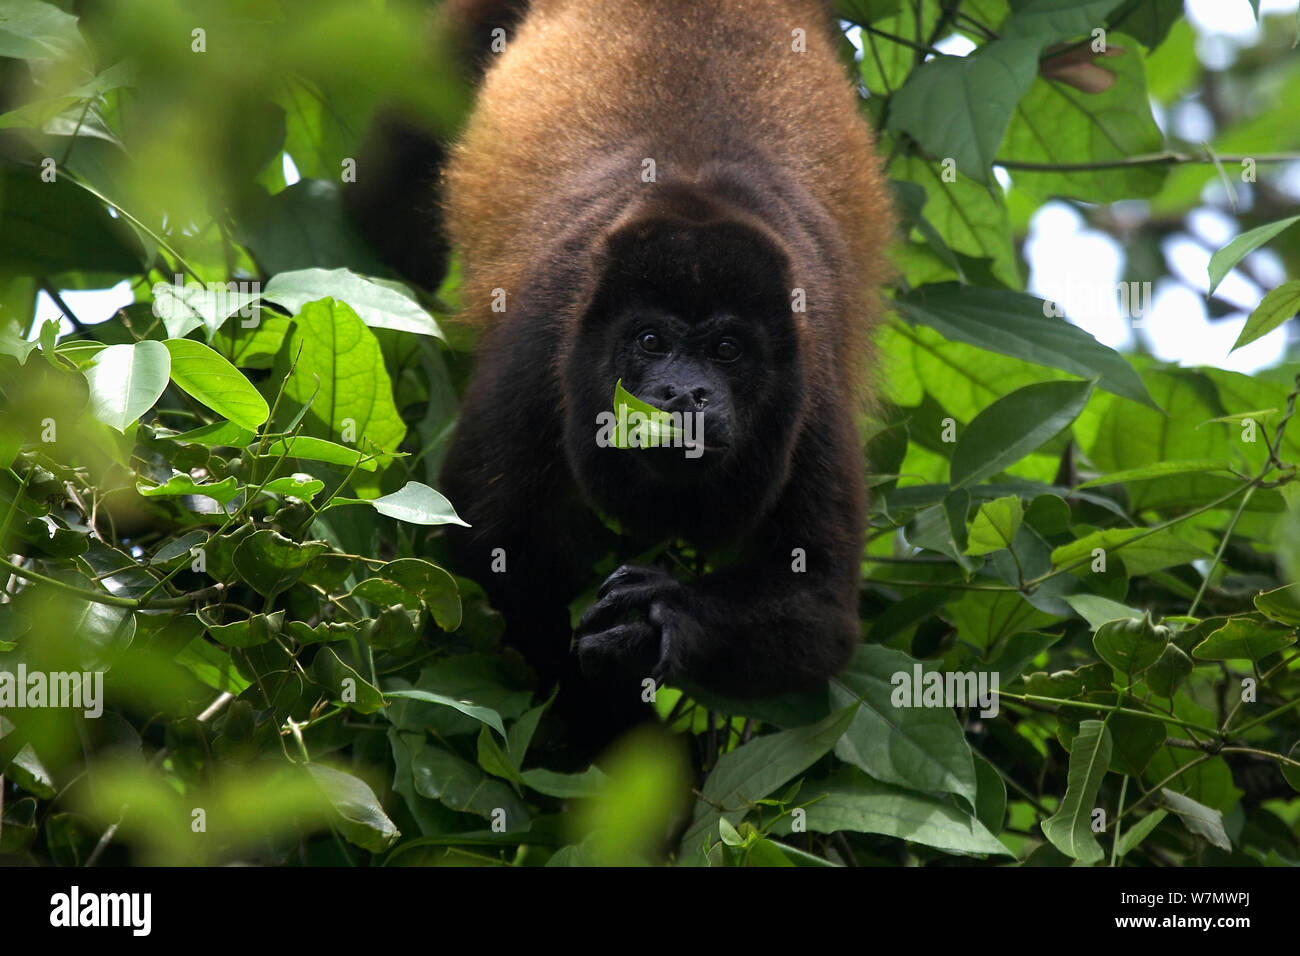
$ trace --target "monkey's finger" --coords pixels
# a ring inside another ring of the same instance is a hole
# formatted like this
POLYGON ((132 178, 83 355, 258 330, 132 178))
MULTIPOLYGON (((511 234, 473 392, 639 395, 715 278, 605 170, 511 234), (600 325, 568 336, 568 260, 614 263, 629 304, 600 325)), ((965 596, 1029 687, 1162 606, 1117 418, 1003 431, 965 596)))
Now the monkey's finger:
POLYGON ((644 583, 652 580, 658 581, 672 576, 659 569, 649 568, 633 565, 623 565, 610 574, 602 584, 597 593, 597 600, 602 599, 613 589, 630 585, 644 583))
POLYGON ((650 625, 642 622, 616 626, 581 639, 577 645, 580 666, 585 677, 592 678, 599 676, 613 666, 623 662, 632 665, 642 657, 647 647, 653 647, 658 631, 650 625))
POLYGON ((663 594, 662 586, 658 583, 625 586, 609 592, 585 611, 579 622, 577 629, 578 633, 603 630, 617 623, 622 617, 631 613, 647 609, 650 603, 663 594))
POLYGON ((676 616, 664 608, 662 604, 657 604, 651 607, 650 617, 653 627, 657 628, 660 636, 658 660, 650 674, 656 685, 661 686, 666 682, 674 678, 678 672, 678 653, 680 642, 676 616))

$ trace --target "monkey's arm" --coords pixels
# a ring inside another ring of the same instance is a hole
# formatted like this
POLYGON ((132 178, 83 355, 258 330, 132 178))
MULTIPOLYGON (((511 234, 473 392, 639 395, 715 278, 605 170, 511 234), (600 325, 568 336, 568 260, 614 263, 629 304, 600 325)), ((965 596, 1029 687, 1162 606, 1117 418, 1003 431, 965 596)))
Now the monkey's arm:
POLYGON ((857 599, 865 496, 856 439, 849 430, 838 428, 834 439, 812 431, 801 440, 783 496, 754 534, 745 561, 690 582, 680 582, 663 570, 624 565, 608 578, 579 625, 577 651, 588 675, 611 671, 698 686, 727 696, 754 697, 813 687, 845 666, 859 638, 857 599))

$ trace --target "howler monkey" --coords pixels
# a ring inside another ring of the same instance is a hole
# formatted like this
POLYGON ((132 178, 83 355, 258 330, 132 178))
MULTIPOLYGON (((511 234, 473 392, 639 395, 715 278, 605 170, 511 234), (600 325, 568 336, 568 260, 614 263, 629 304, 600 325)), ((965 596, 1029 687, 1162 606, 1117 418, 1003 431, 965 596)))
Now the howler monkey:
POLYGON ((452 0, 475 34, 489 35, 495 22, 511 32, 502 52, 488 55, 475 109, 449 157, 442 182, 446 235, 462 255, 465 318, 484 328, 478 361, 442 473, 443 490, 472 527, 454 539, 459 571, 481 581, 507 620, 507 640, 525 653, 545 681, 561 681, 560 709, 581 723, 617 729, 639 709, 644 678, 749 697, 812 687, 845 664, 858 638, 857 592, 865 506, 864 469, 855 419, 892 218, 870 131, 834 47, 834 24, 823 0, 546 0, 482 3, 452 0), (692 578, 664 567, 625 564, 608 576, 574 633, 566 610, 590 576, 602 516, 615 519, 633 543, 683 538, 710 555, 714 571, 692 578), (703 416, 702 446, 622 449, 600 442, 598 416, 611 410, 618 381, 630 394, 664 410, 703 416))

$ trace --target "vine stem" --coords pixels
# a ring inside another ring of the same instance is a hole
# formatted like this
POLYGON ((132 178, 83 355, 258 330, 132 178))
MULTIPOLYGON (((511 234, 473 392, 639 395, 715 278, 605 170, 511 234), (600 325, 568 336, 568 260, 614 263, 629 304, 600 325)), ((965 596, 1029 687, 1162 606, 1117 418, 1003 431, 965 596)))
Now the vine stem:
POLYGON ((1217 737, 1220 733, 1215 729, 1179 718, 1160 714, 1155 714, 1115 705, 1062 699, 1030 694, 1021 695, 1006 691, 999 691, 999 696, 1027 703, 1039 703, 1120 714, 1163 723, 1171 723, 1184 728, 1197 730, 1217 737))
MULTIPOLYGON (((1046 163, 1008 159, 995 159, 992 164, 1013 170, 1051 172, 1077 172, 1167 164, 1198 164, 1215 163, 1215 158, 1209 156, 1171 152, 1163 152, 1123 157, 1117 159, 1070 163, 1046 163)), ((1300 153, 1279 153, 1253 156, 1240 155, 1216 157, 1219 162, 1238 163, 1248 159, 1258 163, 1282 163, 1300 160, 1300 153)))
MULTIPOLYGON (((1300 659, 1300 652, 1281 661, 1262 675, 1259 681, 1260 685, 1268 680, 1275 674, 1284 669, 1288 668, 1291 664, 1300 659)), ((1222 725, 1224 735, 1228 728, 1237 713, 1244 704, 1245 700, 1238 700, 1231 710, 1224 719, 1222 725)))
POLYGON ((1126 774, 1123 779, 1118 800, 1118 808, 1115 823, 1115 831, 1113 837, 1111 858, 1109 866, 1113 868, 1117 866, 1118 850, 1122 833, 1122 820, 1127 788, 1131 778, 1126 774))
POLYGON ((1273 760, 1281 764, 1285 764, 1300 769, 1300 761, 1280 753, 1249 747, 1231 746, 1222 748, 1221 753, 1238 753, 1255 755, 1273 760))
POLYGON ((1245 508, 1257 487, 1253 481, 1248 487, 1233 516, 1225 530, 1210 566, 1206 571, 1200 586, 1187 612, 1188 617, 1195 616, 1196 611, 1209 585, 1214 572, 1218 566, 1226 547, 1245 508))
POLYGON ((1298 698, 1280 706, 1262 716, 1239 727, 1234 731, 1234 735, 1239 737, 1254 728, 1261 725, 1290 710, 1300 707, 1300 696, 1298 698))
POLYGON ((11 563, 0 557, 0 567, 19 577, 34 583, 44 584, 87 601, 134 610, 186 607, 193 603, 224 592, 226 586, 220 583, 183 596, 146 602, 139 599, 129 598, 84 589, 11 563))
MULTIPOLYGON (((1254 487, 1259 479, 1257 478, 1246 482, 1215 500, 1185 513, 1145 529, 1142 533, 1119 543, 1108 549, 1113 552, 1134 544, 1190 518, 1223 505, 1247 489, 1254 487)), ((1085 556, 1075 561, 1034 578, 1024 584, 1026 589, 1034 589, 1047 580, 1087 564, 1094 559, 1090 556, 1085 556)))
POLYGON ((1206 753, 1195 758, 1176 770, 1147 791, 1126 810, 1122 812, 1116 820, 1116 826, 1119 827, 1119 819, 1130 814, 1169 783, 1188 770, 1210 759, 1213 755, 1206 753))

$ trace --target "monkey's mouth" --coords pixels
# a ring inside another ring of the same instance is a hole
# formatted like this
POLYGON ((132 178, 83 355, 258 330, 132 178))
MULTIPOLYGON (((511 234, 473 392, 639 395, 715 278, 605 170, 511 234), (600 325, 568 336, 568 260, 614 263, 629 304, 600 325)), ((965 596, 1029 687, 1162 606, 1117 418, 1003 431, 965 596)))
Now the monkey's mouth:
POLYGON ((642 459, 651 470, 663 477, 670 479, 697 480, 702 471, 711 471, 728 458, 732 450, 730 443, 714 439, 676 445, 668 445, 644 450, 642 459))

